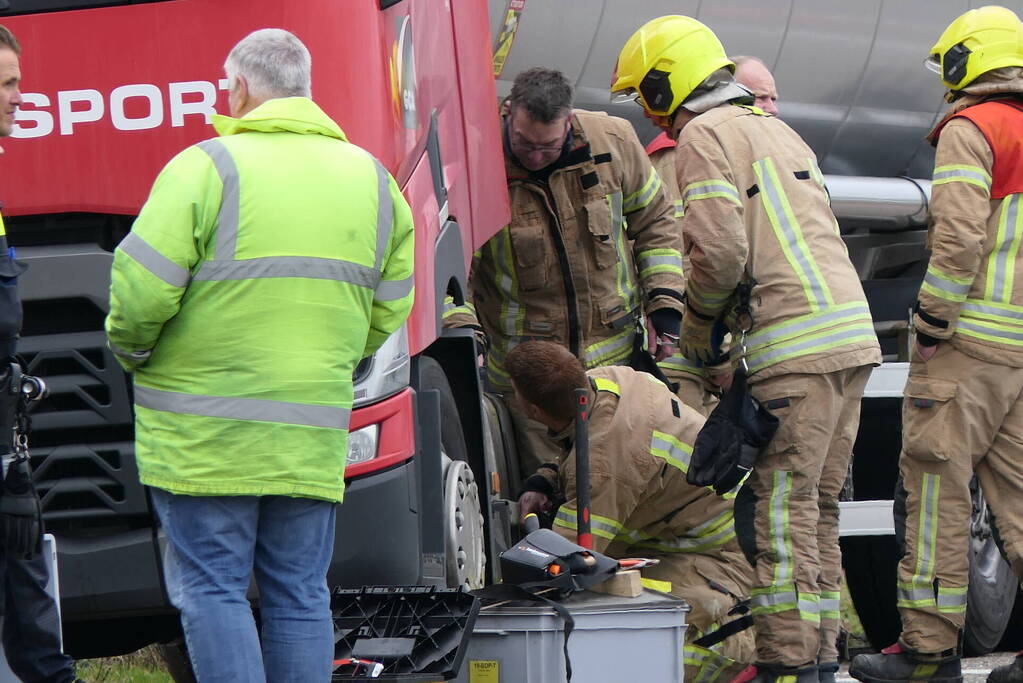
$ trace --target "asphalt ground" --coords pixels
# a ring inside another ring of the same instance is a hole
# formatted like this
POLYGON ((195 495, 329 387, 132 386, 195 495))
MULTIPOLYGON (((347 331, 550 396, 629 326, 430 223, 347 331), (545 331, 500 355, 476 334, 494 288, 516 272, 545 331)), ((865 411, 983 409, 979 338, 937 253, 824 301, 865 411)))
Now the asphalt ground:
MULTIPOLYGON (((1010 662, 1015 656, 1016 652, 994 653, 981 657, 965 658, 962 663, 964 683, 984 683, 988 675, 993 668, 1010 662)), ((844 663, 836 677, 836 681, 842 683, 859 683, 848 675, 849 663, 844 663)))

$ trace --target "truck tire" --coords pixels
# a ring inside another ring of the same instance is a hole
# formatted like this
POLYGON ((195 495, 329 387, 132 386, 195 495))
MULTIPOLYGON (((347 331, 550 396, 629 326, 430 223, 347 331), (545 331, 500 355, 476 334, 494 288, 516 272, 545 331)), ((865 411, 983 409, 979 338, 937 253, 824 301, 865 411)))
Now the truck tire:
POLYGON ((472 470, 468 465, 467 448, 457 405, 448 380, 440 364, 432 358, 423 356, 419 361, 420 390, 437 390, 439 395, 441 423, 442 475, 446 568, 446 580, 449 587, 465 586, 471 589, 481 588, 485 580, 486 555, 481 495, 472 470))
POLYGON ((998 645, 998 651, 1018 651, 1023 650, 1023 587, 1016 594, 1015 605, 1009 621, 1009 625, 1006 629, 1002 639, 998 645))
POLYGON ((976 478, 971 481, 972 512, 970 528, 970 572, 964 641, 965 654, 969 656, 981 656, 995 649, 1006 630, 1012 615, 1017 592, 1018 581, 1004 557, 1000 547, 1000 542, 984 497, 976 478))

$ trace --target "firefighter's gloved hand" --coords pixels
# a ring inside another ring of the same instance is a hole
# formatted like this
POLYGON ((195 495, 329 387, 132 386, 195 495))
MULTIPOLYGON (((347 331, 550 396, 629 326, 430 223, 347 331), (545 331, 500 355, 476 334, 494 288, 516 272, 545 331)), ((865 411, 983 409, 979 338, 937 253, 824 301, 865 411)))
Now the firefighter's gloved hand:
POLYGON ((16 556, 27 559, 35 555, 41 549, 42 531, 42 520, 40 500, 32 480, 27 456, 18 456, 11 462, 5 477, 0 495, 0 538, 5 549, 16 556))
POLYGON ((692 361, 698 361, 709 365, 717 361, 721 355, 721 345, 724 335, 714 335, 719 329, 719 325, 713 316, 704 315, 689 306, 683 319, 680 340, 680 348, 683 356, 692 361))
POLYGON ((679 341, 679 331, 682 317, 680 312, 673 309, 663 308, 654 311, 648 314, 650 331, 647 345, 656 361, 660 361, 675 354, 677 350, 679 341))

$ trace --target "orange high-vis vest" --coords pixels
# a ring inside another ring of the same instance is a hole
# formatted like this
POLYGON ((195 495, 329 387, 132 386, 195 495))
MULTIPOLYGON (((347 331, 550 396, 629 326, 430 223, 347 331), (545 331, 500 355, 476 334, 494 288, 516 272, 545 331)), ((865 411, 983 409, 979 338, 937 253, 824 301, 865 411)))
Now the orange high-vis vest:
POLYGON ((968 119, 981 131, 992 151, 994 160, 993 165, 991 195, 991 199, 1000 199, 1012 194, 1023 193, 1023 101, 999 99, 987 101, 967 108, 948 118, 935 132, 934 140, 949 120, 960 117, 968 119))

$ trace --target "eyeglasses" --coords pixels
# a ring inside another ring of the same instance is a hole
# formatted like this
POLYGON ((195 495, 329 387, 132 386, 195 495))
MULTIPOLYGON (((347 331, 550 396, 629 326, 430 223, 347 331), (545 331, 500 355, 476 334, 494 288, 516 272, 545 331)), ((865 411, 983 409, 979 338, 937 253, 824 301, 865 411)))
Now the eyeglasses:
POLYGON ((513 129, 509 129, 509 141, 512 147, 526 153, 536 152, 547 153, 560 152, 564 144, 565 136, 568 130, 566 125, 565 133, 562 134, 560 141, 554 144, 537 145, 527 141, 523 136, 513 129))

